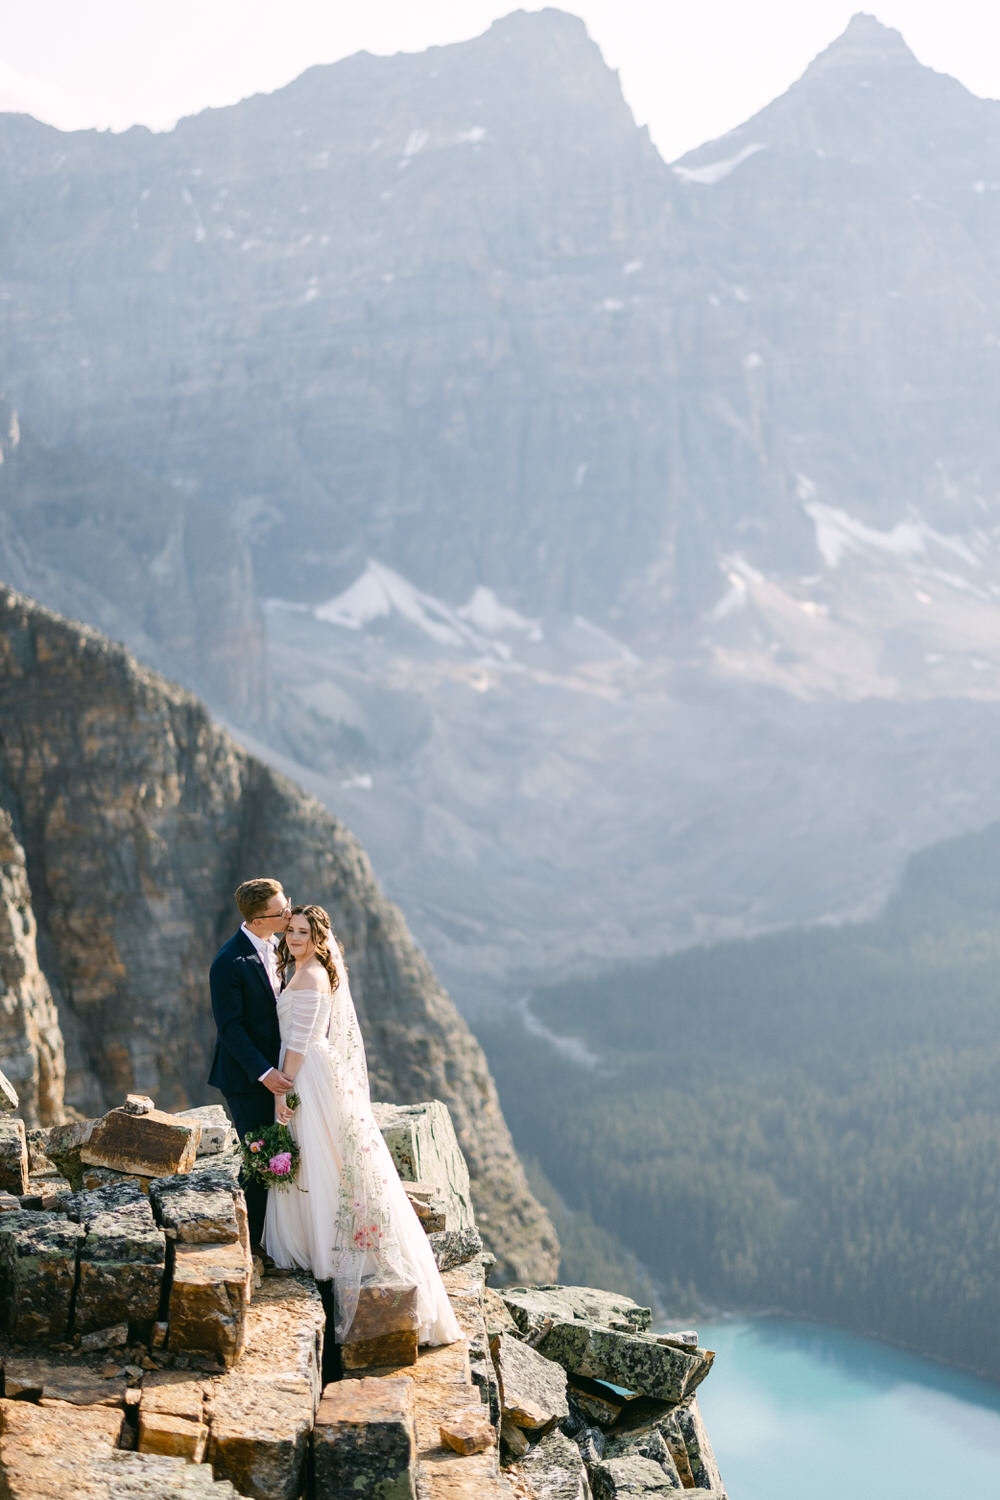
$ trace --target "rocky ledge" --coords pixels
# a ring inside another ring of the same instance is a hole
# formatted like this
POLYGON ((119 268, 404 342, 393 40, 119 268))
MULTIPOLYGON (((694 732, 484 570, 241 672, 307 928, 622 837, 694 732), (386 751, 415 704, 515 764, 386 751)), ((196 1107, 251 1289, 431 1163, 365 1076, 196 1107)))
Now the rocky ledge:
POLYGON ((80 1500, 224 1500, 241 1495, 260 1500, 473 1500, 605 1500, 680 1492, 706 1500, 726 1500, 695 1392, 714 1361, 692 1332, 653 1334, 649 1309, 601 1290, 548 1285, 491 1289, 485 1279, 496 1261, 483 1247, 472 1213, 468 1170, 444 1105, 376 1106, 381 1128, 433 1247, 465 1340, 443 1348, 418 1349, 413 1287, 365 1287, 350 1342, 336 1349, 327 1335, 328 1292, 305 1274, 267 1270, 251 1258, 235 1136, 221 1108, 212 1105, 172 1116, 134 1094, 102 1118, 27 1132, 18 1117, 0 1116, 0 1495, 22 1500, 73 1494, 80 1500))

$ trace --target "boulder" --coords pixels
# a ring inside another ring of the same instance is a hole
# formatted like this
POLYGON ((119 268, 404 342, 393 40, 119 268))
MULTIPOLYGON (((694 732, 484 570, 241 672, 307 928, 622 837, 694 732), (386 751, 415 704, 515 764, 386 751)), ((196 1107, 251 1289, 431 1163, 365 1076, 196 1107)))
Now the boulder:
POLYGON ((437 1184, 422 1182, 406 1182, 404 1188, 408 1199, 427 1235, 446 1230, 449 1226, 447 1220, 448 1203, 441 1189, 437 1184))
POLYGON ((147 1373, 143 1381, 140 1403, 140 1415, 169 1415, 197 1424, 204 1420, 208 1383, 205 1377, 186 1370, 166 1369, 147 1373))
POLYGON ((125 1174, 156 1177, 189 1171, 195 1160, 200 1134, 199 1123, 153 1109, 141 1115, 132 1114, 123 1109, 114 1109, 94 1124, 88 1139, 80 1148, 80 1160, 85 1165, 109 1168, 125 1174))
POLYGON ((568 1378, 568 1395, 571 1402, 590 1422, 606 1428, 618 1421, 629 1402, 629 1397, 612 1386, 600 1381, 574 1374, 568 1378))
POLYGON ((215 1478, 207 1463, 191 1463, 188 1459, 147 1452, 127 1452, 118 1450, 101 1459, 90 1467, 87 1478, 91 1485, 103 1484, 107 1487, 100 1492, 88 1490, 86 1496, 75 1494, 72 1500, 241 1500, 240 1496, 228 1481, 215 1478))
POLYGON ((533 1432, 544 1432, 569 1415, 566 1372, 561 1366, 545 1358, 529 1346, 508 1333, 495 1335, 489 1344, 499 1381, 501 1412, 522 1429, 533 1432))
POLYGON ((467 1164, 459 1146, 449 1111, 443 1103, 437 1100, 414 1105, 372 1104, 376 1120, 404 1183, 434 1184, 440 1189, 446 1205, 447 1227, 451 1229, 471 1228, 475 1223, 467 1164))
POLYGON ((112 1326, 95 1330, 82 1335, 79 1342, 80 1349, 85 1352, 98 1351, 127 1346, 129 1337, 129 1331, 127 1322, 122 1322, 112 1326))
POLYGON ((480 1234, 475 1227, 459 1229, 446 1229, 436 1232, 429 1232, 429 1237, 438 1269, 444 1271, 482 1254, 484 1247, 480 1234))
POLYGON ((313 1438, 313 1448, 316 1500, 399 1500, 416 1500, 417 1444, 413 1400, 413 1383, 408 1377, 391 1377, 346 1380, 326 1387, 317 1414, 313 1438))
POLYGON ((356 1313, 341 1347, 342 1364, 345 1370, 357 1370, 375 1367, 410 1365, 416 1362, 419 1321, 417 1305, 417 1287, 410 1285, 388 1283, 360 1288, 356 1313))
POLYGON ((83 1167, 80 1154, 98 1121, 92 1120, 75 1121, 49 1128, 43 1135, 43 1152, 53 1164, 71 1183, 76 1190, 83 1186, 82 1175, 83 1167))
POLYGON ((168 1347, 171 1352, 194 1351, 214 1355, 227 1367, 234 1365, 244 1346, 246 1313, 251 1297, 252 1266, 241 1243, 223 1245, 175 1244, 168 1316, 168 1347))
POLYGON ((24 1120, 12 1117, 0 1117, 0 1189, 18 1196, 28 1193, 29 1168, 24 1120))
POLYGON ((602 1457, 606 1460, 639 1457, 647 1459, 660 1467, 676 1489, 684 1488, 684 1480, 675 1462, 664 1435, 656 1425, 647 1425, 625 1433, 608 1435, 602 1457))
POLYGON ((500 1447, 503 1460, 508 1463, 524 1456, 530 1448, 530 1442, 522 1430, 508 1417, 502 1415, 500 1429, 500 1447))
POLYGON ((497 1333, 506 1332, 518 1333, 518 1329, 499 1292, 487 1284, 482 1289, 482 1307, 488 1332, 490 1337, 497 1333))
POLYGON ((209 1420, 208 1459, 217 1477, 228 1479, 239 1493, 260 1500, 297 1500, 305 1487, 310 1434, 315 1416, 311 1387, 301 1381, 245 1375, 241 1369, 234 1369, 208 1385, 206 1403, 209 1420))
POLYGON ((125 1113, 135 1115, 143 1115, 151 1113, 155 1108, 155 1103, 150 1097, 137 1094, 129 1093, 121 1107, 125 1113))
POLYGON ((513 1466, 511 1473, 516 1475, 520 1491, 532 1500, 590 1500, 591 1493, 586 1470, 576 1444, 556 1429, 541 1438, 520 1461, 513 1466))
POLYGON ((155 1225, 149 1201, 141 1189, 132 1183, 120 1182, 106 1185, 91 1193, 76 1193, 67 1199, 67 1211, 87 1230, 79 1250, 79 1276, 75 1304, 74 1331, 83 1335, 121 1323, 141 1326, 144 1335, 157 1316, 166 1262, 165 1233, 155 1225))
MULTIPOLYGON (((321 1299, 311 1276, 265 1277, 245 1318, 245 1347, 237 1367, 204 1383, 205 1408, 210 1427, 208 1454, 218 1474, 229 1477, 242 1494, 297 1497, 304 1470, 308 1439, 319 1399, 322 1341, 325 1322, 321 1299)), ((186 1392, 178 1371, 147 1376, 142 1397, 150 1386, 155 1408, 193 1420, 202 1387, 188 1382, 186 1392)))
POLYGON ((462 1455, 484 1452, 494 1447, 496 1440, 496 1432, 490 1421, 488 1411, 481 1405, 467 1407, 451 1414, 439 1426, 439 1434, 442 1445, 462 1455))
POLYGON ((20 1200, 23 1207, 39 1208, 45 1210, 50 1209, 61 1211, 65 1200, 72 1191, 71 1185, 67 1179, 57 1173, 37 1174, 29 1174, 27 1193, 20 1200))
POLYGON ((697 1397, 693 1394, 671 1410, 660 1422, 660 1430, 669 1448, 682 1480, 688 1488, 698 1488, 721 1493, 723 1486, 717 1462, 700 1410, 697 1397))
POLYGON ((584 1375, 664 1400, 679 1401, 699 1384, 711 1367, 715 1354, 705 1350, 688 1351, 660 1343, 649 1335, 623 1333, 590 1322, 567 1321, 555 1323, 538 1342, 538 1351, 574 1375, 584 1375))
POLYGON ((504 1289, 500 1293, 520 1331, 534 1344, 553 1323, 574 1320, 596 1323, 623 1332, 642 1333, 649 1330, 652 1312, 627 1297, 594 1288, 557 1285, 517 1286, 504 1289))
POLYGON ((157 1220, 169 1238, 188 1244, 207 1243, 232 1243, 240 1241, 240 1227, 236 1210, 236 1192, 226 1176, 207 1173, 188 1174, 153 1179, 149 1185, 150 1201, 157 1220))
POLYGON ((697 1331, 693 1330, 660 1333, 656 1335, 659 1342, 683 1348, 693 1349, 698 1347, 699 1339, 697 1331))
POLYGON ((20 1210, 0 1216, 0 1326, 21 1341, 59 1342, 66 1337, 76 1275, 77 1247, 85 1232, 81 1226, 51 1213, 20 1210))
POLYGON ((204 1422, 155 1411, 144 1411, 140 1404, 138 1439, 138 1452, 163 1454, 186 1459, 193 1463, 200 1463, 204 1457, 208 1435, 208 1427, 204 1422))
POLYGON ((178 1112, 177 1118, 186 1121, 192 1121, 201 1126, 201 1134, 197 1150, 197 1158, 213 1156, 226 1151, 232 1151, 238 1144, 235 1129, 221 1104, 211 1104, 178 1112))
POLYGON ((684 1494, 684 1500, 694 1500, 694 1492, 682 1489, 679 1480, 675 1482, 657 1463, 640 1456, 629 1456, 602 1460, 591 1468, 590 1478, 594 1500, 651 1500, 654 1496, 684 1494))
POLYGON ((20 1198, 5 1191, 0 1191, 0 1214, 20 1210, 22 1206, 20 1198))
POLYGON ((19 1107, 19 1097, 16 1089, 4 1073, 0 1069, 0 1112, 15 1112, 19 1107))
POLYGON ((4 1393, 9 1398, 55 1401, 82 1406, 124 1406, 125 1390, 125 1375, 119 1366, 120 1377, 112 1380, 102 1378, 99 1368, 95 1364, 54 1354, 36 1355, 7 1349, 3 1356, 4 1393))
POLYGON ((239 1362, 239 1373, 245 1377, 255 1376, 267 1381, 279 1381, 287 1387, 305 1388, 309 1391, 310 1410, 314 1413, 320 1399, 322 1350, 325 1328, 325 1316, 321 1298, 314 1281, 306 1272, 288 1276, 266 1277, 255 1294, 246 1318, 244 1350, 239 1362))
POLYGON ((157 1317, 166 1263, 165 1235, 157 1226, 141 1224, 128 1215, 101 1214, 91 1223, 79 1249, 79 1275, 74 1314, 74 1331, 82 1335, 107 1328, 115 1323, 126 1323, 139 1328, 144 1338, 157 1317))
POLYGON ((153 1179, 146 1176, 118 1172, 108 1168, 81 1165, 80 1186, 84 1191, 95 1191, 104 1187, 124 1183, 131 1185, 148 1195, 149 1185, 153 1179))
POLYGON ((104 1406, 80 1406, 56 1402, 42 1407, 26 1400, 0 1399, 0 1491, 7 1500, 40 1500, 44 1497, 72 1497, 76 1500, 111 1500, 108 1485, 90 1484, 91 1465, 113 1453, 121 1438, 125 1415, 123 1409, 104 1406))

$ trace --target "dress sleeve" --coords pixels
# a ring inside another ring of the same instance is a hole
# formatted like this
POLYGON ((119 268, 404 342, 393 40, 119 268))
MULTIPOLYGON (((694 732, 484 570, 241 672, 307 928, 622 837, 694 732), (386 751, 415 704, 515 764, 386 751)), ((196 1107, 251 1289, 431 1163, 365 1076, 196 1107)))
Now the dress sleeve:
POLYGON ((294 992, 294 997, 290 1027, 285 1049, 299 1053, 305 1053, 324 998, 323 991, 309 989, 302 989, 294 992))

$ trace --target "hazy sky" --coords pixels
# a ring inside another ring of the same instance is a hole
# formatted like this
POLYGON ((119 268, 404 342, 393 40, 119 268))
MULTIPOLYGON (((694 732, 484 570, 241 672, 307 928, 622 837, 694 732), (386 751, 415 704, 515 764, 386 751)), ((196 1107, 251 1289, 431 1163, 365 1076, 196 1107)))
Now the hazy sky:
MULTIPOLYGON (((476 35, 516 6, 499 0, 228 0, 33 0, 5 9, 0 77, 0 109, 25 110, 61 128, 123 127, 135 122, 167 128, 181 115, 279 87, 314 63, 333 61, 363 48, 375 53, 411 51, 476 35)), ((562 7, 582 16, 609 64, 619 70, 626 98, 668 159, 731 128, 789 86, 816 53, 843 30, 857 5, 836 0, 584 0, 562 7)), ((921 61, 960 78, 975 94, 1000 97, 1000 6, 979 0, 880 0, 874 14, 902 32, 921 61)))

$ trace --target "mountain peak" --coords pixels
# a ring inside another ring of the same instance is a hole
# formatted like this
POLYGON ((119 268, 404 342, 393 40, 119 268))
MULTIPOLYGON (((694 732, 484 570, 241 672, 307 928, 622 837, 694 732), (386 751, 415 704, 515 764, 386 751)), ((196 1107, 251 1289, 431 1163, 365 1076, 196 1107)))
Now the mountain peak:
POLYGON ((899 31, 880 22, 875 16, 865 12, 856 12, 843 32, 814 60, 808 71, 876 66, 880 67, 906 65, 920 67, 919 63, 899 31))

